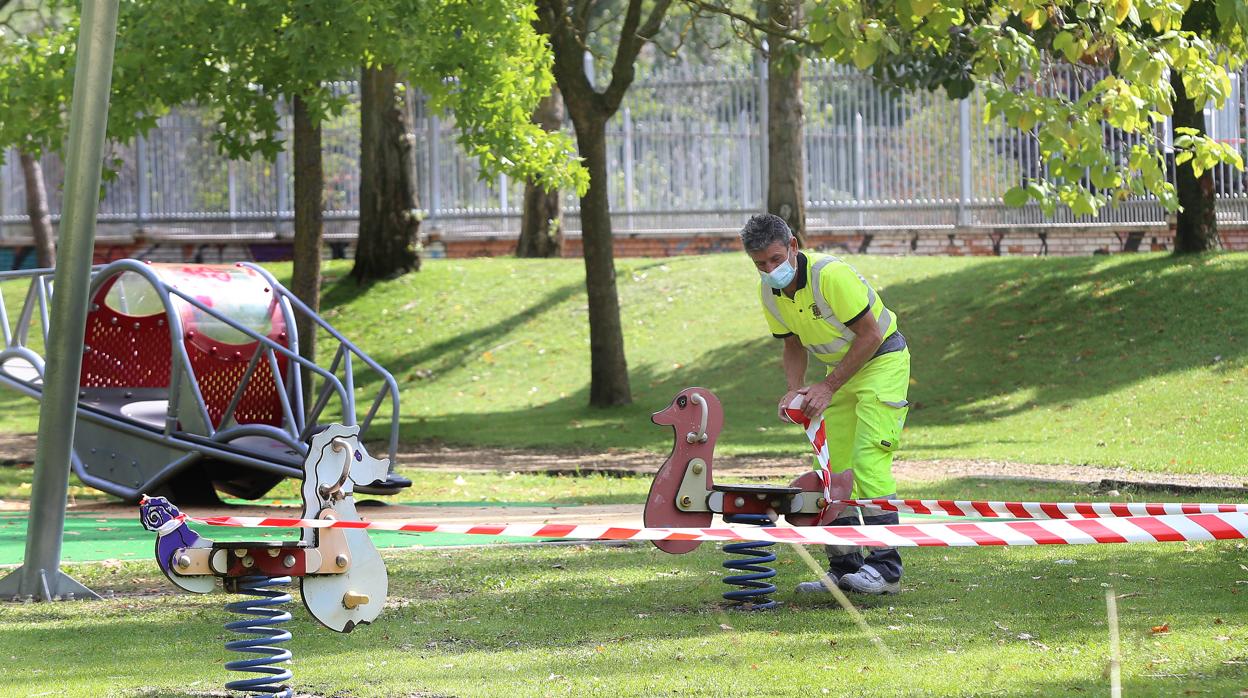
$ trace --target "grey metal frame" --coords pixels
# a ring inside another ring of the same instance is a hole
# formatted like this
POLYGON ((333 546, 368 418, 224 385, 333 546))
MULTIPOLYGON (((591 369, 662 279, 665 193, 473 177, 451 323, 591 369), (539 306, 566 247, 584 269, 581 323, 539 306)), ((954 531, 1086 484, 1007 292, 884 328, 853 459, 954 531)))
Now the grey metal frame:
MULTIPOLYGON (((365 434, 389 400, 388 454, 393 469, 397 453, 399 422, 398 384, 391 374, 285 288, 266 270, 254 264, 243 264, 262 277, 275 295, 286 326, 294 329, 296 317, 306 317, 338 344, 328 370, 299 354, 295 331, 288 332, 291 346, 286 348, 168 284, 149 265, 128 258, 92 269, 89 297, 94 297, 104 282, 120 273, 131 272, 143 277, 157 292, 166 318, 172 350, 167 414, 163 430, 156 430, 80 404, 78 414, 83 419, 145 442, 196 452, 201 456, 177 458, 148 479, 132 486, 95 477, 88 471, 76 450, 72 454, 73 470, 85 484, 127 499, 136 499, 145 491, 151 491, 203 455, 288 477, 301 477, 308 439, 329 406, 339 410, 333 419, 347 425, 357 424, 356 367, 361 364, 379 377, 382 383, 360 425, 365 434), (221 418, 221 428, 214 428, 183 339, 184 329, 176 301, 191 306, 257 342, 244 375, 221 418), (260 361, 266 361, 276 382, 283 415, 282 426, 231 423, 248 381, 260 361), (296 453, 287 464, 266 460, 229 444, 243 436, 261 436, 282 443, 296 453), (321 380, 321 387, 311 410, 306 410, 301 388, 304 370, 321 380), (183 391, 191 397, 193 414, 182 413, 183 391), (285 376, 279 369, 278 356, 288 360, 285 376)), ((32 324, 38 316, 46 342, 51 269, 12 272, 0 272, 0 282, 27 278, 31 282, 17 322, 10 326, 8 309, 0 296, 0 324, 6 344, 0 352, 0 366, 13 357, 29 362, 40 376, 27 382, 0 371, 0 384, 37 399, 42 396, 43 359, 27 345, 32 324)))

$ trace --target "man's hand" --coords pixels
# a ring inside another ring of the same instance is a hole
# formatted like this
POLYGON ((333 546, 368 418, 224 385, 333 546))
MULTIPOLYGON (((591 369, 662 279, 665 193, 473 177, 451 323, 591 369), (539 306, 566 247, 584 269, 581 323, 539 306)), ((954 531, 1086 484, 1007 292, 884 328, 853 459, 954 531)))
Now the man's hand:
POLYGON ((835 390, 825 382, 821 381, 805 387, 796 392, 805 396, 801 409, 805 417, 809 420, 814 420, 827 409, 835 390))
POLYGON ((794 398, 800 394, 804 388, 790 390, 783 395, 778 404, 778 417, 782 422, 791 423, 792 421, 785 414, 788 407, 792 402, 794 398))

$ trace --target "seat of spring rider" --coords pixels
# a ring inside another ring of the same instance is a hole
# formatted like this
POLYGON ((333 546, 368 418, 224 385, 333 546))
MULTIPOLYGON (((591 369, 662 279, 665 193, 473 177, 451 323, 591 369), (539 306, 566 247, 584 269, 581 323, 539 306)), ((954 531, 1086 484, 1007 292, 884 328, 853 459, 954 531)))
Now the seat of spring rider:
POLYGON ((755 494, 769 496, 790 496, 799 494, 803 492, 802 488, 776 485, 743 483, 735 484, 723 484, 717 483, 712 485, 713 491, 744 494, 755 494))

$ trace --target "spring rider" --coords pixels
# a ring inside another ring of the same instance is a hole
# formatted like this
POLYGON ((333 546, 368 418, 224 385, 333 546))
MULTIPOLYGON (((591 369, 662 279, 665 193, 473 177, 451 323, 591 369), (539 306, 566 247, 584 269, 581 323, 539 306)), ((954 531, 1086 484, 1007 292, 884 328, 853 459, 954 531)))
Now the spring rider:
MULTIPOLYGON (((291 651, 275 646, 291 639, 289 631, 273 627, 291 620, 291 614, 279 607, 291 601, 291 595, 282 589, 298 576, 304 605, 315 619, 332 630, 345 633, 374 620, 384 607, 388 590, 387 569, 366 531, 346 528, 304 528, 301 538, 293 541, 215 542, 202 537, 189 527, 177 508, 161 497, 144 497, 140 503, 140 517, 144 527, 157 533, 155 554, 162 571, 175 586, 193 593, 210 593, 220 577, 225 591, 256 598, 227 604, 227 611, 248 617, 227 624, 225 628, 248 637, 227 642, 226 649, 256 656, 227 663, 227 670, 261 675, 232 681, 225 688, 255 695, 290 698, 294 693, 285 683, 293 677, 290 669, 278 665, 291 659, 291 651)), ((332 424, 313 437, 304 465, 303 518, 359 521, 353 495, 355 483, 371 483, 387 476, 389 460, 370 457, 358 439, 359 427, 332 424)))
MULTIPOLYGON (((669 406, 651 416, 655 424, 674 427, 674 450, 657 472, 644 509, 643 520, 646 527, 709 527, 716 513, 727 523, 773 526, 779 515, 795 526, 826 526, 846 508, 837 501, 849 498, 854 483, 851 470, 830 475, 826 488, 820 471, 809 470, 785 486, 749 483, 733 484, 715 483, 712 470, 714 446, 724 424, 720 400, 708 389, 693 387, 680 391, 669 406)), ((723 545, 724 552, 742 557, 725 561, 722 566, 739 574, 724 577, 725 584, 738 587, 722 595, 741 609, 758 610, 773 608, 780 602, 769 598, 777 589, 769 580, 775 576, 775 569, 765 565, 776 560, 775 554, 767 549, 773 542, 744 542, 723 545)), ((700 541, 655 540, 653 545, 670 554, 685 554, 699 547, 700 541)))

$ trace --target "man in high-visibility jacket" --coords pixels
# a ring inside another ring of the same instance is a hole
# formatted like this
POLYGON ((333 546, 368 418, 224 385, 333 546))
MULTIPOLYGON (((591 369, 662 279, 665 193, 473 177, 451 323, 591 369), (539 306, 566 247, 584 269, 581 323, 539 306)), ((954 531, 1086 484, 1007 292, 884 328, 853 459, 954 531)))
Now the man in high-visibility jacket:
MULTIPOLYGON (((741 232, 742 243, 761 277, 759 292, 765 318, 773 336, 783 340, 783 364, 786 391, 778 402, 778 414, 783 421, 783 411, 798 394, 803 395, 802 410, 807 418, 824 417, 832 472, 853 468, 855 498, 892 498, 897 494, 891 467, 907 412, 910 356, 896 318, 869 283, 846 263, 830 255, 799 251, 797 241, 782 218, 769 214, 753 215, 741 232), (807 385, 805 378, 810 357, 827 368, 825 378, 807 385)), ((870 594, 898 593, 903 564, 896 548, 872 548, 865 558, 858 547, 827 546, 830 581, 845 590, 870 594)), ((897 513, 850 508, 831 525, 858 524, 860 513, 864 524, 896 524, 897 513)), ((826 591, 822 581, 800 583, 798 592, 826 591)))

